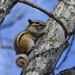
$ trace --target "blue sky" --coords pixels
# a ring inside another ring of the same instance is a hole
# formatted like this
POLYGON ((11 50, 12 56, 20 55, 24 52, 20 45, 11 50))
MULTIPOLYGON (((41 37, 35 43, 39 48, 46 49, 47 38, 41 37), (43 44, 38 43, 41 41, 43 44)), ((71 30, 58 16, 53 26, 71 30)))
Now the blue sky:
MULTIPOLYGON (((45 14, 34 8, 32 8, 29 6, 21 3, 17 3, 11 10, 9 14, 7 15, 2 24, 2 30, 0 27, 0 40, 2 40, 2 44, 7 46, 11 45, 9 46, 13 47, 13 41, 16 34, 24 30, 26 27, 28 23, 28 19, 32 19, 35 20, 35 19, 44 21, 45 23, 48 19, 48 16, 45 14), (6 26, 10 25, 9 26, 9 27, 6 26), (7 28, 4 28, 5 27, 7 28), (9 40, 11 41, 8 41, 9 40)), ((17 67, 14 61, 16 56, 15 51, 12 49, 0 48, 0 64, 1 62, 0 67, 0 74, 3 75, 19 75, 21 71, 21 68, 17 67)), ((67 68, 71 67, 75 65, 75 63, 74 56, 75 58, 74 43, 75 41, 74 41, 70 51, 67 59, 66 60, 58 70, 55 70, 56 74, 57 73, 62 70, 66 68, 67 68), (73 62, 70 62, 71 61, 73 62)), ((37 0, 37 1, 35 0, 30 1, 40 6, 50 12, 52 11, 54 6, 56 5, 58 0, 37 0)), ((67 49, 63 54, 61 58, 60 59, 60 60, 57 65, 57 67, 60 62, 61 62, 65 55, 67 51, 67 49)))

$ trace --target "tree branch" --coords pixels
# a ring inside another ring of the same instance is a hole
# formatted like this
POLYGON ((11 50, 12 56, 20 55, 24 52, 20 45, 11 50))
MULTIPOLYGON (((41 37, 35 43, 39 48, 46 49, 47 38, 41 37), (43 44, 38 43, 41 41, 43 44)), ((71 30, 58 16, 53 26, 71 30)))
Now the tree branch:
POLYGON ((5 17, 10 11, 11 9, 17 2, 16 0, 10 0, 12 1, 8 0, 0 0, 0 26, 3 21, 5 17))
POLYGON ((14 48, 10 46, 0 46, 0 48, 7 49, 13 49, 14 51, 14 48))
POLYGON ((69 69, 64 70, 57 74, 55 75, 75 75, 75 66, 69 69))
MULTIPOLYGON (((28 63, 26 67, 22 70, 21 75, 49 75, 47 74, 51 75, 54 75, 54 70, 57 63, 64 50, 68 47, 68 43, 65 38, 64 35, 65 35, 62 28, 60 26, 57 22, 58 21, 54 21, 52 17, 54 16, 50 13, 48 13, 48 14, 49 18, 51 16, 47 22, 47 25, 45 30, 43 31, 48 33, 39 38, 35 45, 34 49, 32 50, 28 57, 28 63), (50 14, 52 15, 49 16, 49 14, 50 14)), ((73 13, 69 13, 69 9, 71 9, 67 6, 66 8, 66 4, 65 6, 63 2, 63 5, 61 2, 57 4, 56 9, 52 12, 57 15, 58 14, 60 15, 61 13, 63 17, 65 13, 67 15, 65 16, 68 20, 69 18, 69 22, 65 21, 65 19, 63 19, 64 26, 65 24, 66 26, 69 30, 70 31, 72 31, 74 27, 74 22, 75 18, 72 16, 75 16, 71 14, 73 13), (60 13, 58 10, 60 10, 61 9, 60 13), (67 9, 67 13, 66 11, 67 9), (67 22, 67 26, 66 24, 67 22), (62 12, 63 11, 65 12, 62 12)), ((34 4, 33 7, 36 7, 34 4)), ((42 9, 40 8, 38 7, 38 9, 42 9)), ((71 10, 73 10, 72 8, 71 10)), ((57 20, 59 20, 58 18, 57 20)), ((54 17, 55 19, 55 16, 54 17)), ((69 40, 69 37, 68 38, 69 40)))
POLYGON ((64 29, 65 33, 65 37, 69 36, 67 35, 71 35, 75 34, 75 30, 74 32, 69 32, 69 34, 63 22, 56 17, 50 12, 49 12, 42 8, 32 3, 25 0, 18 0, 18 2, 23 3, 28 5, 41 11, 46 14, 51 18, 52 18, 57 22, 58 22, 63 29, 64 29))
POLYGON ((61 26, 64 30, 65 31, 65 35, 68 35, 68 32, 65 26, 62 21, 61 21, 57 18, 50 12, 49 12, 42 8, 30 2, 23 0, 18 0, 18 2, 23 3, 28 5, 41 11, 46 14, 51 18, 52 18, 61 25, 61 26))

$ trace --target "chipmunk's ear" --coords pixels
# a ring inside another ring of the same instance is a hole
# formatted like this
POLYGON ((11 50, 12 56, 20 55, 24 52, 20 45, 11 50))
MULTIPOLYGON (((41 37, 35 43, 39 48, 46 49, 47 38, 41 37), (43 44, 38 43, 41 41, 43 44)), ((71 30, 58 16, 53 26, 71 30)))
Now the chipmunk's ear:
POLYGON ((32 21, 34 20, 28 19, 29 24, 35 23, 32 21))

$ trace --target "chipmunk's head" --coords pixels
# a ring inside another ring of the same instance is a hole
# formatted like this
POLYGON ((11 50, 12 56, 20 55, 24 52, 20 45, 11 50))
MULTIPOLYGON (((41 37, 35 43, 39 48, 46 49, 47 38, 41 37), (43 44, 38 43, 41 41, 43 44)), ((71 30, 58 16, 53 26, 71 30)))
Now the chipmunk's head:
POLYGON ((27 62, 28 58, 26 54, 21 54, 17 55, 15 62, 16 62, 17 66, 21 67, 22 68, 26 66, 27 64, 27 62))
POLYGON ((44 21, 37 20, 33 20, 29 19, 28 22, 29 22, 29 26, 36 27, 34 28, 40 29, 44 29, 42 28, 46 27, 46 23, 42 22, 44 21))
POLYGON ((39 36, 42 32, 42 30, 46 27, 46 23, 43 22, 39 20, 33 20, 29 19, 28 22, 29 22, 29 26, 27 28, 28 32, 29 32, 35 36, 39 36))

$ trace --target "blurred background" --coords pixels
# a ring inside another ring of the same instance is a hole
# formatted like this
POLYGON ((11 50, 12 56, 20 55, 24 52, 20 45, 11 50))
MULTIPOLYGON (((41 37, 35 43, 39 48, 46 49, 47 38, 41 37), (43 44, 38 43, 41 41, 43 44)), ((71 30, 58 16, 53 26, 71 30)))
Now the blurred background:
MULTIPOLYGON (((5 18, 0 28, 0 75, 20 75, 20 73, 22 69, 16 66, 15 62, 16 54, 14 50, 13 44, 15 35, 22 31, 27 27, 28 23, 28 19, 37 20, 41 20, 45 22, 48 20, 48 16, 45 14, 36 9, 29 6, 21 3, 17 3, 11 10, 10 12, 5 18)), ((68 48, 62 55, 56 67, 55 73, 57 73, 62 70, 69 68, 73 66, 75 66, 75 59, 74 61, 75 55, 75 48, 74 44, 75 40, 75 35, 74 35, 70 38, 69 43, 70 41, 70 46, 68 48)), ((32 3, 33 1, 33 3, 38 5, 50 12, 52 12, 53 9, 56 4, 57 4, 58 0, 31 0, 32 3)))

